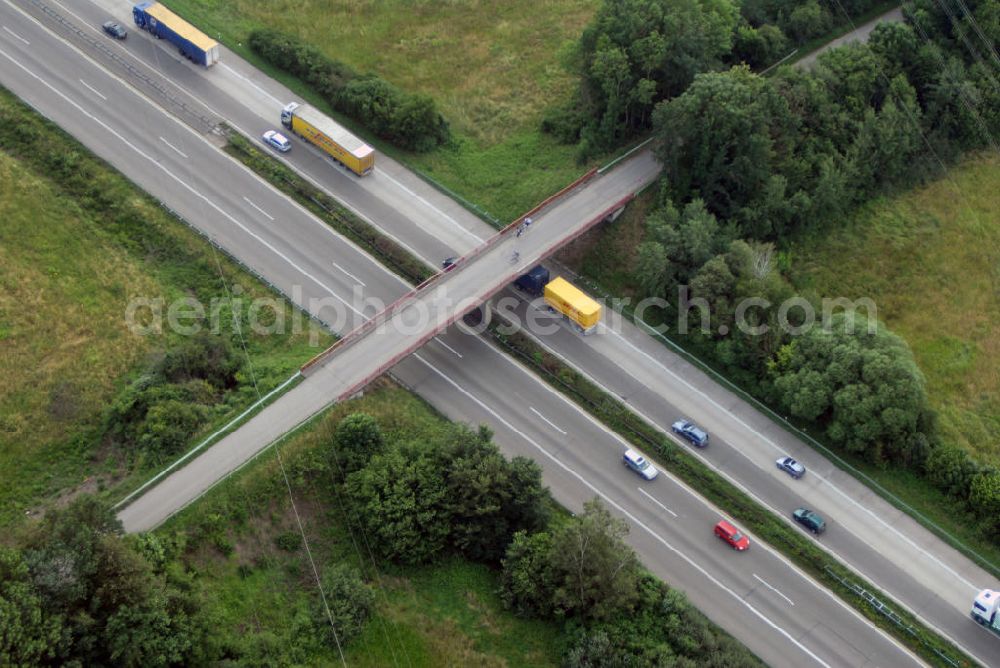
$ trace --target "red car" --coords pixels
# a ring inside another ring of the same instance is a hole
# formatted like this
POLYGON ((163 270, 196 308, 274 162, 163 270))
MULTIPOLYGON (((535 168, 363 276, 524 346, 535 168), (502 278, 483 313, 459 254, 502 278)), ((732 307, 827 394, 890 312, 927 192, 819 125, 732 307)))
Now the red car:
POLYGON ((727 542, 730 546, 739 551, 747 550, 750 545, 749 538, 743 534, 734 526, 727 521, 722 520, 714 527, 714 533, 720 538, 727 542))

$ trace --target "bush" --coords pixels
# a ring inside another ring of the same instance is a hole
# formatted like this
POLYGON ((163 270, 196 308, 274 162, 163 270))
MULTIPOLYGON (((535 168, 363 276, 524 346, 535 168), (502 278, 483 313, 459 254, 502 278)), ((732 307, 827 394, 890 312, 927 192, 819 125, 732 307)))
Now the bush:
POLYGON ((965 450, 954 446, 941 444, 931 450, 924 464, 924 470, 928 478, 936 487, 950 496, 963 501, 968 500, 972 481, 979 471, 980 467, 965 450))
POLYGON ((403 148, 416 151, 427 151, 449 140, 448 124, 438 112, 432 99, 426 96, 405 93, 386 81, 377 77, 370 76, 349 82, 337 95, 335 106, 345 113, 362 122, 378 135, 403 148))
POLYGON ((347 65, 329 58, 314 47, 301 43, 296 37, 273 30, 254 30, 248 38, 249 47, 267 61, 301 79, 324 97, 331 106, 360 122, 377 135, 405 149, 421 152, 428 151, 451 140, 447 121, 437 110, 433 99, 425 95, 407 93, 375 75, 361 76, 347 65))
POLYGON ((362 631, 374 608, 375 595, 371 587, 362 581, 360 574, 357 570, 343 564, 337 564, 326 569, 322 576, 322 592, 325 599, 325 606, 321 603, 315 615, 315 623, 326 641, 335 644, 334 633, 340 644, 346 644, 362 631))
POLYGON ((178 345, 172 346, 155 369, 170 383, 178 383, 201 378, 217 389, 230 389, 237 384, 237 375, 242 367, 243 356, 235 351, 227 339, 220 336, 204 332, 185 339, 178 345))
POLYGON ((333 439, 332 450, 335 471, 339 477, 344 477, 361 469, 370 462, 372 458, 383 450, 384 439, 376 420, 368 414, 356 413, 347 416, 338 423, 333 439))

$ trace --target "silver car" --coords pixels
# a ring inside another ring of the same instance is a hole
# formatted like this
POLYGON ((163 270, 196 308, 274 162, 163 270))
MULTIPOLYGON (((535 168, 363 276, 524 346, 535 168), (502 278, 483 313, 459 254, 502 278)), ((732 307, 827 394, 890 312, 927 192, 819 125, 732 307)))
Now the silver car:
POLYGON ((794 478, 799 479, 805 474, 806 470, 804 466, 791 457, 787 456, 777 459, 776 464, 777 468, 786 472, 794 478))
POLYGON ((627 449, 623 455, 623 464, 637 473, 647 480, 653 480, 658 474, 658 470, 651 464, 639 453, 631 449, 627 449))

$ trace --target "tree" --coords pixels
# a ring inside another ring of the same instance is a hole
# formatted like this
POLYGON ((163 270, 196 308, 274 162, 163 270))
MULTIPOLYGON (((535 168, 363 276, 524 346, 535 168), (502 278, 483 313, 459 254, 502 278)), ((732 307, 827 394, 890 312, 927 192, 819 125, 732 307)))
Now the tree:
POLYGON ((661 297, 665 296, 669 287, 673 282, 672 267, 666 252, 662 244, 652 241, 648 241, 640 244, 637 249, 637 256, 634 273, 645 295, 652 297, 661 297))
POLYGON ((62 635, 61 618, 44 609, 44 602, 35 589, 26 564, 17 550, 0 547, 0 664, 7 666, 34 666, 54 660, 61 653, 62 635))
POLYGON ((356 569, 341 563, 328 566, 321 577, 322 591, 325 598, 325 605, 321 604, 316 606, 315 624, 329 645, 338 641, 342 646, 359 635, 374 610, 375 594, 371 587, 364 582, 356 569))
POLYGON ((459 434, 457 445, 443 452, 444 465, 448 467, 446 504, 451 528, 451 544, 472 560, 499 563, 514 534, 519 531, 533 532, 543 528, 547 520, 544 503, 545 491, 542 485, 540 467, 532 461, 522 457, 507 461, 493 444, 470 433, 459 434))
MULTIPOLYGON (((580 40, 584 74, 584 99, 592 101, 594 122, 583 134, 596 149, 605 148, 647 126, 655 102, 681 92, 698 72, 715 68, 729 49, 737 15, 736 6, 729 0, 617 0, 603 3, 580 40)), ((548 121, 550 128, 561 124, 548 121)))
POLYGON ((869 334, 866 320, 849 327, 847 315, 839 314, 832 319, 830 328, 814 327, 779 350, 772 368, 775 389, 781 405, 796 417, 817 421, 824 426, 831 441, 876 462, 888 460, 904 463, 924 458, 926 432, 931 428, 923 377, 903 340, 879 326, 869 334))
POLYGON ((372 416, 362 413, 354 413, 343 418, 338 424, 333 437, 332 452, 335 461, 334 470, 344 477, 363 468, 373 457, 384 449, 384 439, 378 424, 372 416))
POLYGON ((640 566, 634 551, 623 542, 629 526, 622 520, 614 518, 597 499, 585 503, 583 513, 554 531, 548 560, 555 585, 553 600, 555 607, 565 613, 587 619, 603 619, 628 611, 637 597, 640 566))
POLYGON ((430 453, 416 447, 394 449, 375 455, 366 466, 347 477, 347 489, 356 515, 368 534, 369 539, 386 558, 405 563, 423 563, 431 560, 444 548, 451 529, 446 503, 446 488, 444 472, 437 459, 430 453))
POLYGON ((121 537, 121 526, 107 505, 89 496, 81 496, 64 509, 51 509, 25 540, 24 558, 33 585, 49 614, 63 618, 68 641, 57 656, 60 662, 87 665, 164 665, 189 663, 200 649, 204 625, 197 620, 199 609, 188 589, 179 588, 167 574, 155 576, 149 563, 121 537))
POLYGON ((761 238, 767 238, 783 233, 788 220, 767 220, 767 228, 748 230, 752 210, 775 204, 765 200, 772 175, 782 169, 781 154, 794 143, 792 118, 787 105, 770 82, 752 73, 744 65, 725 72, 699 75, 684 94, 658 107, 654 115, 654 123, 662 143, 658 153, 674 201, 686 201, 700 196, 706 209, 720 219, 732 221, 739 227, 738 232, 761 238))
POLYGON ((792 38, 799 44, 828 30, 831 21, 829 13, 815 0, 808 0, 805 2, 797 5, 789 14, 786 22, 788 31, 792 38))
POLYGON ((964 500, 969 498, 973 478, 980 472, 980 467, 971 457, 967 451, 952 445, 940 444, 931 449, 924 464, 924 470, 929 480, 938 488, 952 497, 964 500))
POLYGON ((552 535, 546 531, 532 534, 522 531, 514 535, 502 561, 501 584, 501 597, 507 607, 524 616, 547 617, 552 613, 555 584, 549 558, 552 550, 552 535))

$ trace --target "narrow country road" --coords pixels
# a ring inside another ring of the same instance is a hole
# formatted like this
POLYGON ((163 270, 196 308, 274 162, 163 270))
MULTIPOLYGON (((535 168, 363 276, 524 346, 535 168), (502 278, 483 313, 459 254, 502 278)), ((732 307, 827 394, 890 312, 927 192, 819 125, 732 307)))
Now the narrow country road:
POLYGON ((811 52, 795 62, 795 67, 808 67, 812 65, 820 54, 830 49, 852 42, 866 42, 877 24, 884 22, 899 22, 903 21, 902 7, 897 7, 857 27, 848 33, 827 43, 823 46, 811 52))

